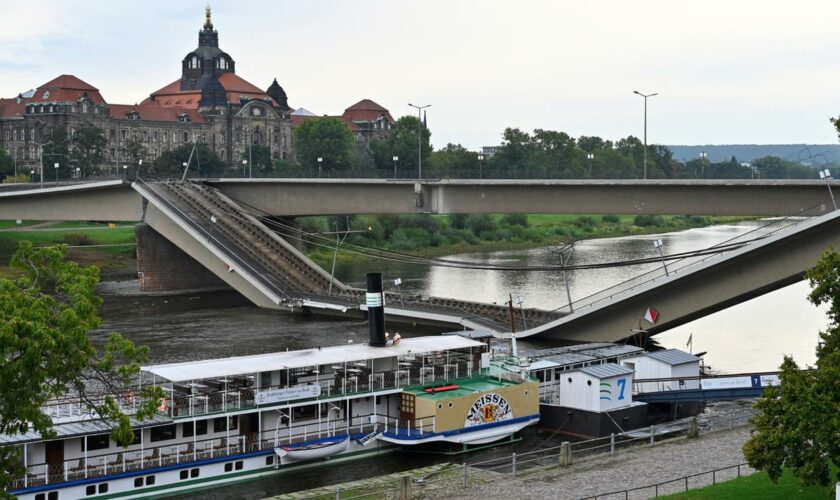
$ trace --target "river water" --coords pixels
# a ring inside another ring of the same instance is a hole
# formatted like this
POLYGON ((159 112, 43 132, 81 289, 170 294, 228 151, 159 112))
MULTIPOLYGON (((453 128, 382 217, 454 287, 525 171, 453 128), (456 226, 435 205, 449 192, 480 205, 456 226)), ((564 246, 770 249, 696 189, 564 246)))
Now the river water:
MULTIPOLYGON (((234 292, 199 293, 181 296, 141 296, 112 293, 122 287, 104 284, 103 327, 92 335, 100 342, 109 332, 118 331, 139 344, 149 345, 152 362, 159 363, 271 352, 367 340, 367 323, 360 321, 291 316, 253 307, 234 292)), ((786 353, 802 364, 813 364, 818 331, 826 326, 825 312, 807 302, 808 285, 801 282, 690 323, 654 337, 664 346, 685 349, 688 336, 692 335, 694 352, 706 351, 706 364, 719 373, 731 373, 776 369, 786 353)), ((524 306, 551 309, 567 304, 563 276, 555 272, 502 272, 426 267, 389 262, 339 265, 335 275, 344 282, 362 287, 366 272, 382 271, 390 290, 395 290, 392 279, 400 277, 402 282, 399 292, 501 303, 511 294, 523 296, 524 306)), ((438 457, 397 454, 363 461, 256 481, 202 496, 216 498, 257 498, 427 465, 444 459, 438 457)), ((755 228, 759 221, 689 230, 660 236, 652 235, 578 242, 571 263, 598 262, 637 259, 656 255, 652 241, 661 237, 669 254, 708 247, 755 228)), ((654 265, 576 271, 569 274, 570 292, 574 301, 650 269, 654 265)), ((490 263, 557 264, 559 257, 551 248, 520 251, 480 253, 449 257, 474 262, 490 263)), ((522 442, 469 457, 470 461, 532 449, 551 439, 531 431, 522 442)), ((550 340, 521 340, 521 348, 551 346, 550 340)))

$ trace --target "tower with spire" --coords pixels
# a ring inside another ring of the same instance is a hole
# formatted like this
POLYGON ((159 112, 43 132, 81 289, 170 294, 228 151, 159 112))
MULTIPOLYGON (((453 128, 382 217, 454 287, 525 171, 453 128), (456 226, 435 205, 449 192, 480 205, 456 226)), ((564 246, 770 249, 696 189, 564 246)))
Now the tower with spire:
POLYGON ((227 72, 235 73, 235 62, 228 54, 219 48, 218 31, 215 30, 212 22, 211 9, 208 4, 205 11, 205 21, 202 29, 198 35, 198 47, 186 55, 182 61, 182 75, 180 85, 180 90, 202 90, 207 82, 211 81, 214 77, 227 72))

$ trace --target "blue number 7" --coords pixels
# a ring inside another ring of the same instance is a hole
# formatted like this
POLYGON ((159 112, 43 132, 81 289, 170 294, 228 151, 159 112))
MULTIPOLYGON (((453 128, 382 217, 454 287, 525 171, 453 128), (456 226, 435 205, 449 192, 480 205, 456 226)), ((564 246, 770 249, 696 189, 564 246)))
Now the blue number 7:
POLYGON ((619 400, 623 400, 624 398, 624 394, 626 382, 626 379, 623 378, 616 381, 620 388, 620 392, 619 395, 617 399, 619 400))

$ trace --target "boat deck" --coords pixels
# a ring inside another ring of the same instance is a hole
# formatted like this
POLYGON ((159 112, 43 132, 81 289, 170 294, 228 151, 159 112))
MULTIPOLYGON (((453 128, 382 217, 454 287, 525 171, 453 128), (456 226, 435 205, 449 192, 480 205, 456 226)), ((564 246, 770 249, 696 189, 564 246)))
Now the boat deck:
POLYGON ((474 393, 489 391, 503 387, 517 385, 517 382, 500 379, 489 376, 473 376, 475 377, 452 380, 447 381, 445 385, 452 385, 458 388, 436 392, 424 392, 429 388, 439 387, 445 384, 424 385, 414 386, 404 388, 405 393, 412 394, 419 398, 435 400, 442 399, 449 399, 474 393))

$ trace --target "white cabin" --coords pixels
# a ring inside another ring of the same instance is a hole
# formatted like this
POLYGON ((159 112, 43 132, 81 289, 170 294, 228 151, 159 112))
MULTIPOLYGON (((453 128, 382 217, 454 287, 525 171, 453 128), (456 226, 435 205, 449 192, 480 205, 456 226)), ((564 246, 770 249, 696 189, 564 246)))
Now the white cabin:
POLYGON ((564 372, 561 377, 560 383, 559 398, 555 399, 555 404, 560 406, 594 412, 603 412, 631 406, 632 402, 633 370, 627 367, 612 363, 589 366, 564 372))
POLYGON ((628 358, 621 361, 622 365, 635 371, 635 379, 643 382, 637 382, 634 388, 635 392, 652 392, 691 389, 700 389, 700 358, 693 355, 677 349, 668 349, 647 353, 640 356, 628 358))

